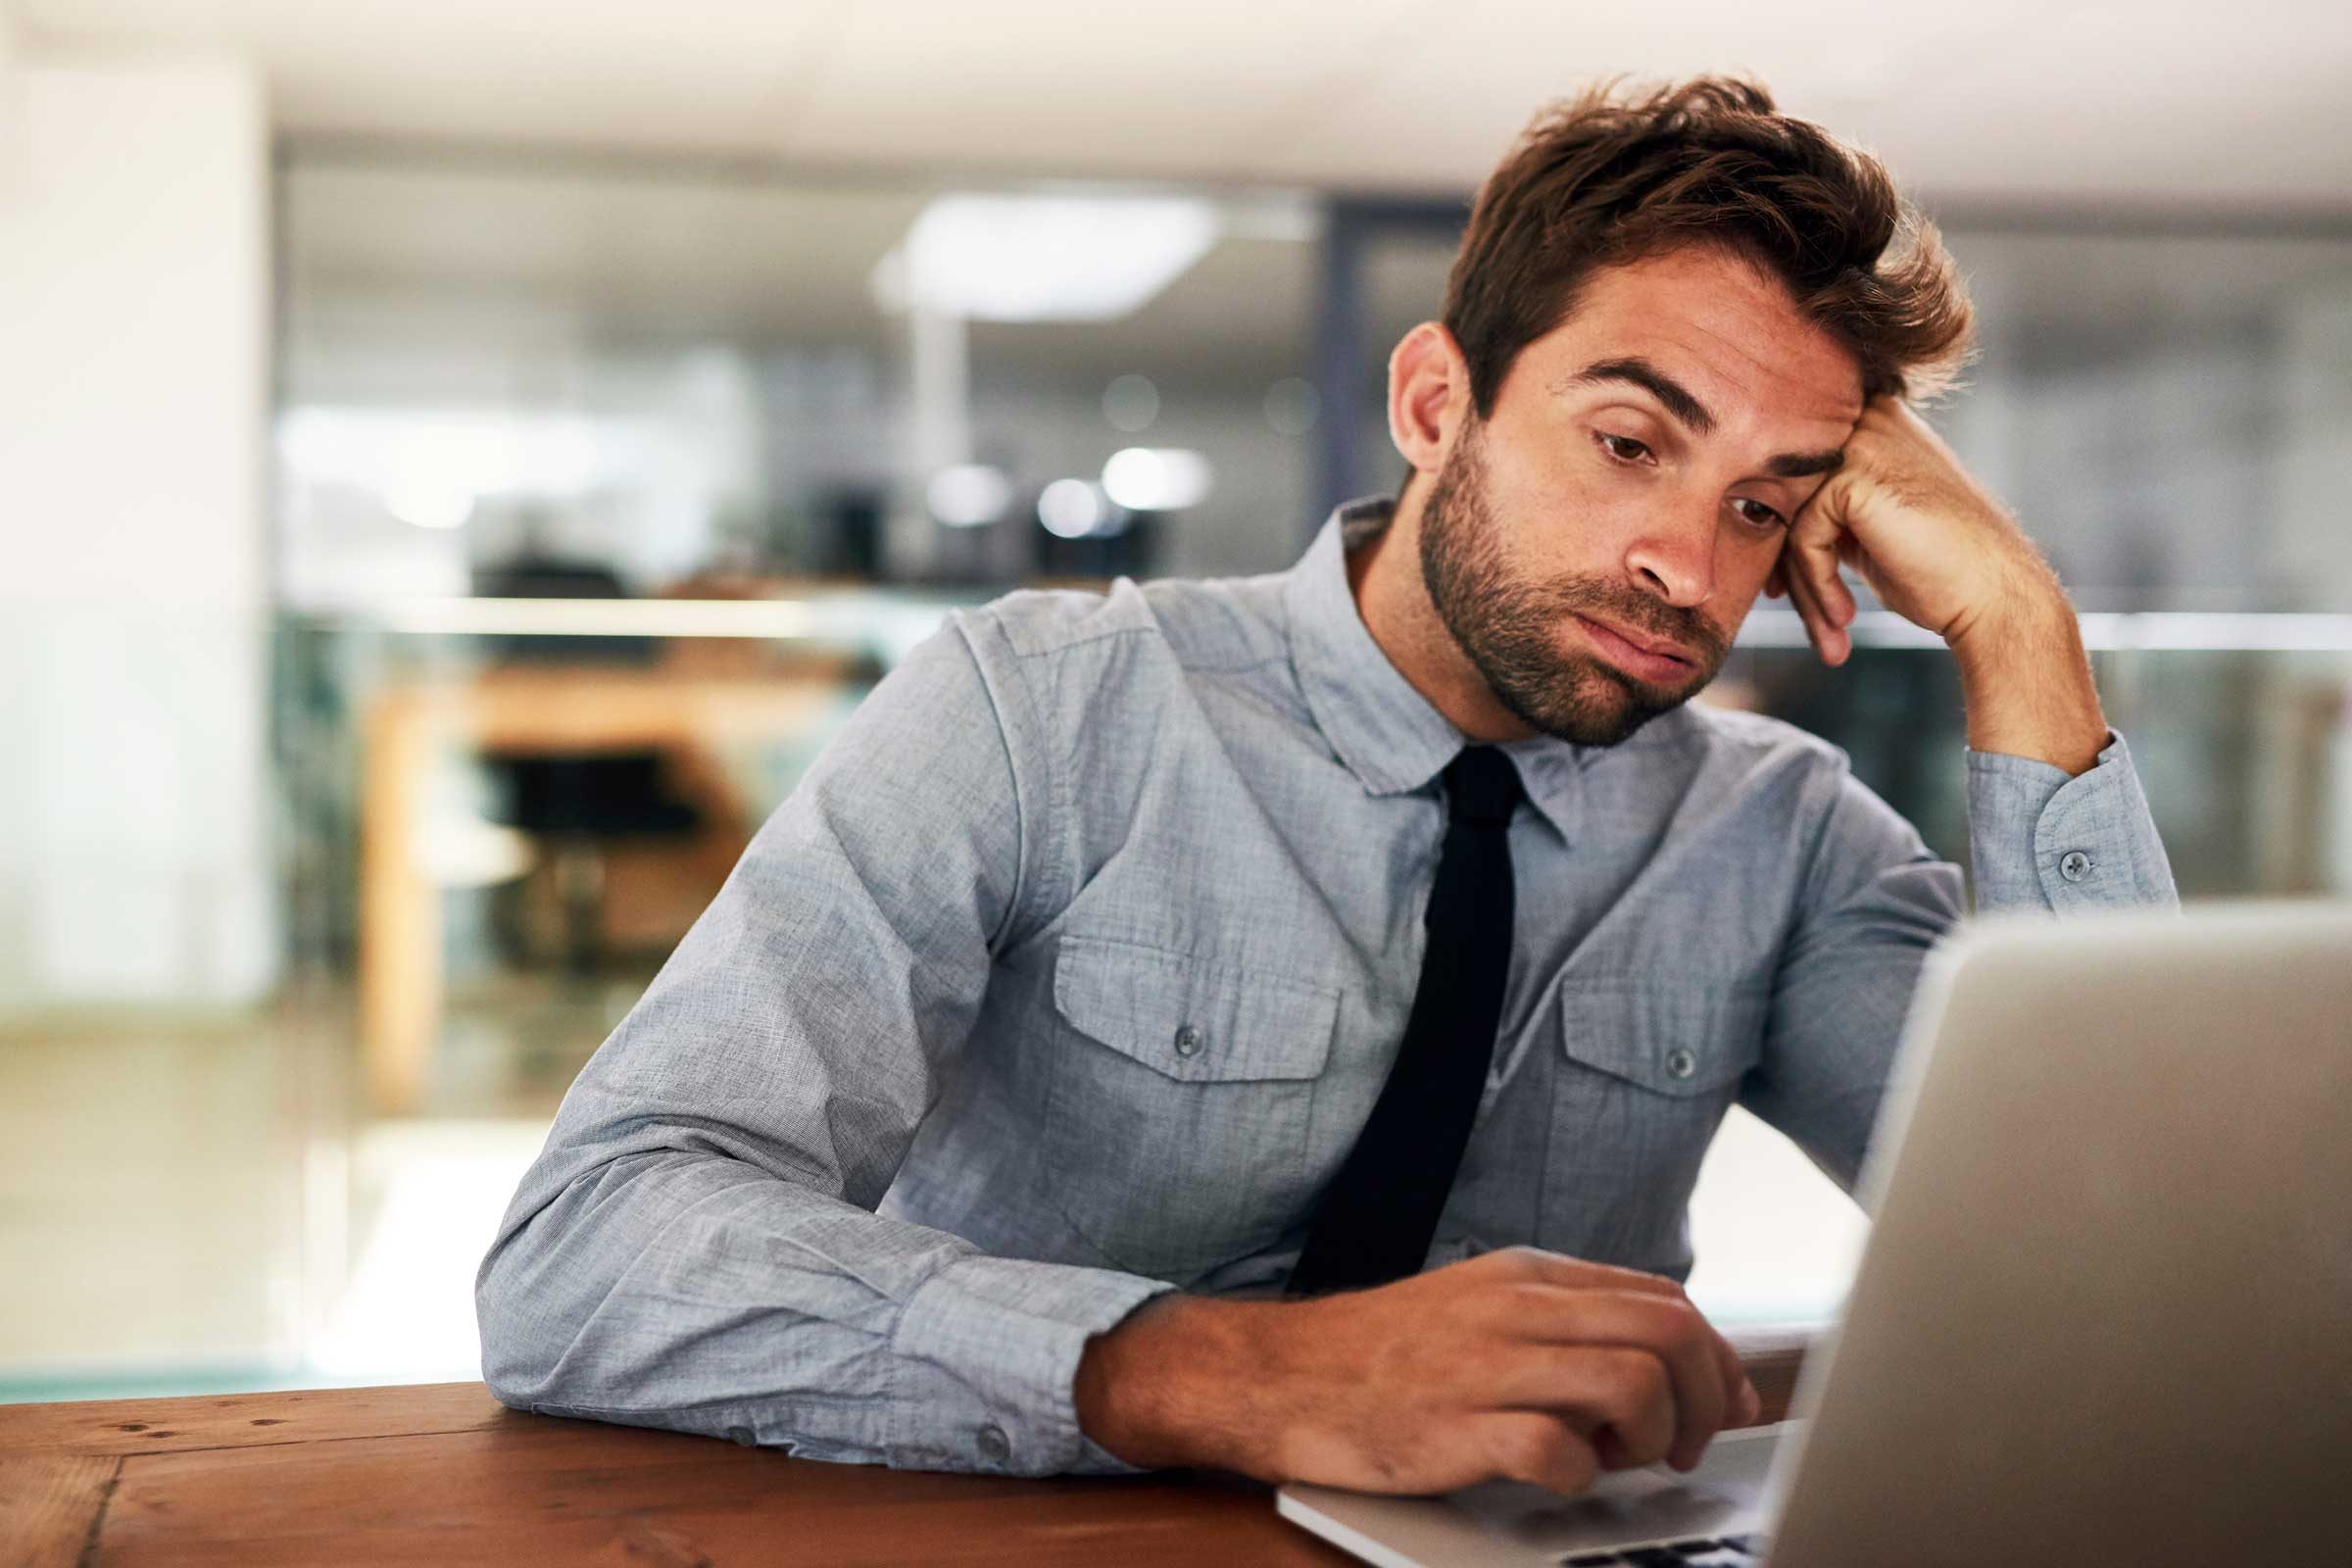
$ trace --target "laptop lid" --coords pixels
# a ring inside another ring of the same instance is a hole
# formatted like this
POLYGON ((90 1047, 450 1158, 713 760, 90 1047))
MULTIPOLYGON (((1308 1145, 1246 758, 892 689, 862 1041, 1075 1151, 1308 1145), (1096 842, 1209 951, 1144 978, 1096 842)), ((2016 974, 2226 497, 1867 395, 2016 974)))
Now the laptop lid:
POLYGON ((1781 1456, 1774 1568, 2234 1562, 2260 1547, 2267 1561, 2352 1561, 2352 905, 2210 906, 2185 915, 2107 915, 1977 926, 1932 957, 1913 1007, 1913 1033, 1862 1190, 1875 1227, 1834 1345, 1811 1359, 1796 1407, 1810 1417, 1781 1456))

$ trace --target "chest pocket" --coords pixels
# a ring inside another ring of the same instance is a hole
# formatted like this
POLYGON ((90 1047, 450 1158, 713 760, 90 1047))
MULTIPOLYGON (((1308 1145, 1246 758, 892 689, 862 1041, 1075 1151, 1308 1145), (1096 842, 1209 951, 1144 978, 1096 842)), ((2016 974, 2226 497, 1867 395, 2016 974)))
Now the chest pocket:
POLYGON ((1338 990, 1123 942, 1069 937, 1059 942, 1053 983, 1057 1028, 1044 1121, 1045 1153, 1062 1214, 1091 1244, 1121 1268, 1181 1282, 1273 1242, 1310 1200, 1303 1152, 1316 1083, 1328 1060, 1340 999, 1338 990))
POLYGON ((1704 1155, 1744 1073, 1760 1059, 1769 998, 1765 990, 1691 982, 1611 981, 1563 982, 1557 1004, 1560 1051, 1540 1231, 1543 1245, 1598 1260, 1679 1275, 1690 1265, 1686 1210, 1704 1155))
POLYGON ((1763 990, 1690 983, 1627 981, 1610 983, 1563 983, 1560 996, 1560 1041, 1569 1062, 1673 1100, 1710 1098, 1733 1084, 1760 1058, 1767 995, 1763 990))

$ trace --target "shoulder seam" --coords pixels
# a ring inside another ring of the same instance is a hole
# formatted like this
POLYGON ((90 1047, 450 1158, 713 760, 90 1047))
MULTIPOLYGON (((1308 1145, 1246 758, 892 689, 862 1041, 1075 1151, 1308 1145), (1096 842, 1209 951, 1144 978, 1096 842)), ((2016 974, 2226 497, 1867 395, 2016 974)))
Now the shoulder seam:
MULTIPOLYGON (((1016 843, 1015 881, 996 929, 988 933, 985 946, 994 954, 1005 933, 1017 928, 1038 881, 1032 870, 1036 835, 1028 803, 1024 799, 1020 762, 1015 751, 1013 730, 980 650, 974 640, 970 615, 957 610, 948 616, 987 704, 1003 752, 1012 798, 1016 843)), ((1026 701, 1026 689, 1019 695, 1026 701)))

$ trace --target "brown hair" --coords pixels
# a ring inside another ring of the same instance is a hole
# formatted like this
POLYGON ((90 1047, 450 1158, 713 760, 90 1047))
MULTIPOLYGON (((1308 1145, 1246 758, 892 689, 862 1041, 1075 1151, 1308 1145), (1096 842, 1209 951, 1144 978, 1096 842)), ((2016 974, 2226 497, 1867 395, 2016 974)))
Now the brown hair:
POLYGON ((1924 399, 1945 389, 1967 357, 1973 315, 1963 284, 1933 224, 1900 197, 1883 165, 1809 122, 1779 113, 1764 86, 1733 78, 1704 76, 1630 95, 1611 80, 1541 113, 1481 188, 1449 275, 1443 319, 1467 359, 1474 406, 1486 417, 1519 351, 1567 318, 1584 279, 1595 270, 1694 243, 1730 246, 1786 280, 1801 310, 1851 351, 1860 363, 1865 399, 1888 393, 1924 399))

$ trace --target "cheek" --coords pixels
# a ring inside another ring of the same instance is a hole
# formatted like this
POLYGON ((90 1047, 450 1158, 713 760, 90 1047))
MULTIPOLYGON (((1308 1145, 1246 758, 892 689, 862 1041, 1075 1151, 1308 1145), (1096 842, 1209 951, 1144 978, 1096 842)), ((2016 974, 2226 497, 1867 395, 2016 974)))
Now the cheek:
POLYGON ((1777 536, 1762 548, 1742 546, 1731 551, 1719 569, 1717 601, 1707 607, 1727 645, 1761 599, 1763 589, 1782 551, 1781 538, 1777 536))
POLYGON ((1741 542, 1731 551, 1723 577, 1727 599, 1742 612, 1758 596, 1783 552, 1786 533, 1773 535, 1762 543, 1741 542))
POLYGON ((1631 487, 1600 482, 1571 462, 1559 462, 1540 470, 1524 470, 1509 483, 1491 473, 1489 495, 1490 511, 1506 559, 1524 575, 1544 579, 1606 575, 1620 570, 1623 558, 1642 535, 1650 510, 1641 495, 1630 493, 1631 487))

